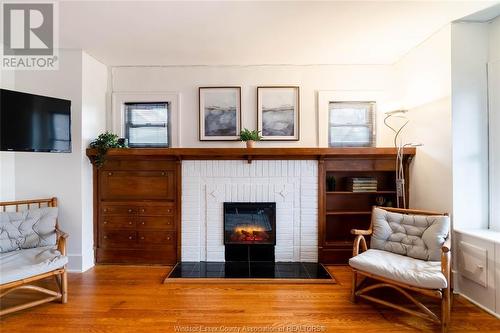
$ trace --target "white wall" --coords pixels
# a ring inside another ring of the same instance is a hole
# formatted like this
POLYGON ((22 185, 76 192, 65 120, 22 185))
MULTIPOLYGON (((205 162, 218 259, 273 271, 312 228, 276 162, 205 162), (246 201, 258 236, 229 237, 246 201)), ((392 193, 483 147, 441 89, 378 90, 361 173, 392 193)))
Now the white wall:
POLYGON ((181 123, 180 138, 180 147, 243 147, 242 142, 198 142, 198 86, 222 86, 233 85, 242 87, 242 128, 256 129, 256 87, 264 85, 300 85, 300 94, 301 140, 297 142, 260 142, 256 145, 263 147, 312 147, 317 146, 317 91, 321 90, 342 91, 350 90, 357 91, 388 91, 392 86, 393 73, 392 66, 385 65, 329 66, 315 65, 317 66, 202 66, 160 67, 115 67, 112 71, 112 87, 114 93, 129 92, 176 92, 180 94, 180 119, 181 123))
POLYGON ((487 100, 487 84, 486 65, 488 61, 488 24, 478 23, 453 23, 452 28, 452 101, 453 151, 453 205, 454 225, 455 229, 470 228, 488 228, 488 123, 487 100))
POLYGON ((19 91, 66 99, 71 100, 71 127, 72 153, 50 153, 16 152, 15 156, 16 200, 31 199, 55 196, 58 198, 59 212, 59 222, 62 229, 69 233, 68 250, 71 269, 81 269, 81 255, 82 251, 81 234, 82 219, 81 215, 82 205, 81 176, 81 107, 82 75, 81 71, 82 51, 61 50, 59 58, 59 71, 16 71, 15 76, 15 89, 19 91))
MULTIPOLYGON (((489 123, 489 142, 490 146, 489 148, 490 154, 489 158, 490 166, 490 228, 495 230, 500 231, 500 207, 497 202, 500 202, 500 16, 489 24, 489 56, 488 71, 489 123)), ((498 301, 500 305, 500 299, 498 301)))
POLYGON ((500 61, 500 16, 490 22, 489 27, 489 61, 492 62, 500 61))
POLYGON ((90 142, 106 129, 106 113, 107 97, 108 71, 106 66, 84 52, 83 51, 82 56, 82 119, 81 123, 82 131, 80 151, 81 165, 82 199, 82 270, 85 270, 94 265, 93 240, 93 196, 92 167, 85 152, 90 142))
POLYGON ((451 29, 448 25, 408 53, 394 65, 396 76, 394 92, 394 99, 402 109, 408 110, 407 116, 410 122, 403 133, 404 143, 421 143, 410 170, 410 207, 414 208, 448 212, 452 212, 451 119, 451 29))
POLYGON ((12 88, 19 91, 72 100, 71 121, 72 153, 47 153, 19 152, 13 153, 15 168, 11 174, 15 179, 15 187, 13 199, 20 200, 55 196, 58 198, 60 227, 71 235, 68 242, 69 268, 78 271, 87 269, 93 265, 92 238, 92 197, 90 164, 84 152, 89 140, 105 128, 105 119, 107 76, 107 68, 80 50, 59 50, 59 71, 16 71, 12 88))

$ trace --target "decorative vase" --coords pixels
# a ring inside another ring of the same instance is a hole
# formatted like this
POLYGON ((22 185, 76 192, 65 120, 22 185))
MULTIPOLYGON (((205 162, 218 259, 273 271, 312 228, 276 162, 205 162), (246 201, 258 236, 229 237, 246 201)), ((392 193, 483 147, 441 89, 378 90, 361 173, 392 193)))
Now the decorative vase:
POLYGON ((251 140, 247 140, 249 141, 246 141, 246 144, 247 148, 254 148, 255 141, 251 140))
POLYGON ((336 181, 334 177, 332 176, 328 176, 327 179, 327 191, 330 192, 335 191, 336 187, 336 181))

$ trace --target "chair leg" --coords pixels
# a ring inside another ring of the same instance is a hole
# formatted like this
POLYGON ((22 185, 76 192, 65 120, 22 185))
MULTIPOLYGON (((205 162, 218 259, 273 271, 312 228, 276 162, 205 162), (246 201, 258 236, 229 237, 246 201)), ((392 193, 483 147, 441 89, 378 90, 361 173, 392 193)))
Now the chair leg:
POLYGON ((61 283, 61 295, 62 293, 61 299, 61 303, 65 304, 66 302, 67 304, 67 271, 65 270, 61 275, 60 279, 61 283))
POLYGON ((357 273, 358 272, 354 271, 352 273, 352 280, 351 297, 351 301, 354 303, 358 302, 357 301, 356 295, 357 281, 357 273))
POLYGON ((442 333, 446 333, 448 332, 451 316, 451 293, 449 285, 447 288, 443 290, 443 295, 441 303, 442 310, 441 323, 441 329, 442 333))

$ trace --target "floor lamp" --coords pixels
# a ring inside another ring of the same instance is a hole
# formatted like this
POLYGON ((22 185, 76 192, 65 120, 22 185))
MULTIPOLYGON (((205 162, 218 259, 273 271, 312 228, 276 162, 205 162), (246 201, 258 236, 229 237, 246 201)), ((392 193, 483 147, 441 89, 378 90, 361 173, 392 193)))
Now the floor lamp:
POLYGON ((394 145, 397 151, 396 162, 396 204, 398 208, 407 208, 405 186, 405 178, 403 160, 404 162, 404 148, 421 146, 423 144, 413 143, 404 143, 401 134, 404 128, 408 125, 409 121, 405 114, 409 111, 407 110, 397 110, 385 113, 384 124, 394 132, 394 145), (390 119, 400 119, 402 123, 397 126, 389 124, 390 119))

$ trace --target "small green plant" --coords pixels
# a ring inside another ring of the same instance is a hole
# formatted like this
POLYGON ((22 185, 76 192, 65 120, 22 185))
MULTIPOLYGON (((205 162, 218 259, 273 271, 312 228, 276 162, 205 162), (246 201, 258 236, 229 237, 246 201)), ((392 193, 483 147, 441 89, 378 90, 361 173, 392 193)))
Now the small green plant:
POLYGON ((98 168, 99 168, 104 164, 105 160, 105 156, 109 148, 126 148, 124 143, 120 142, 118 135, 106 131, 106 132, 101 134, 94 140, 88 145, 91 148, 97 149, 97 154, 93 161, 98 168))
POLYGON ((260 141, 262 138, 259 133, 261 132, 257 130, 249 130, 245 128, 245 129, 242 130, 240 134, 240 140, 243 141, 260 141))

